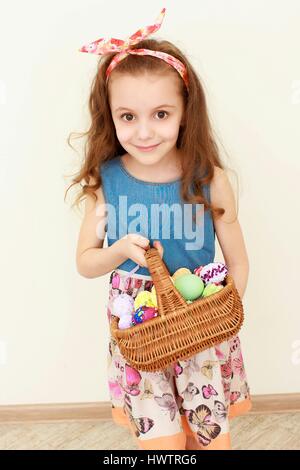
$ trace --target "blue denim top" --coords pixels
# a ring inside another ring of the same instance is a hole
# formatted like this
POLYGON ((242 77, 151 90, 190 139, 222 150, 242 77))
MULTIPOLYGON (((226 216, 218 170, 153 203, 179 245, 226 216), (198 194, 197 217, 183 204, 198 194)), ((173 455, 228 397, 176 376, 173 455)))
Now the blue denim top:
MULTIPOLYGON (((154 240, 159 240, 164 248, 163 259, 171 275, 180 267, 186 267, 193 271, 197 266, 207 264, 214 261, 215 253, 215 230, 210 210, 204 211, 204 205, 184 202, 180 195, 181 178, 167 183, 156 183, 148 182, 138 179, 129 173, 123 163, 120 156, 116 156, 111 160, 98 167, 102 181, 102 188, 106 204, 107 214, 106 234, 108 247, 128 233, 137 233, 149 239, 152 247, 154 240), (199 210, 196 222, 191 219, 199 210)), ((137 264, 128 258, 125 262, 115 267, 130 272, 137 264)), ((150 275, 149 270, 145 267, 140 267, 135 274, 150 275)), ((210 201, 210 187, 204 184, 203 189, 206 198, 210 201)))

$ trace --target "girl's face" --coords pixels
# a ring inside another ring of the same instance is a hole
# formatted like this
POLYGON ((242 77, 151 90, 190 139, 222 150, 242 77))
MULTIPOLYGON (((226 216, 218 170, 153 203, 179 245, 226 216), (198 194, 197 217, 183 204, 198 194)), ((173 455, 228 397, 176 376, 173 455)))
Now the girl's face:
POLYGON ((141 164, 152 165, 158 162, 168 155, 170 158, 178 153, 176 146, 180 126, 183 120, 184 108, 183 99, 179 92, 178 79, 172 74, 165 76, 144 74, 136 77, 131 75, 115 74, 109 84, 111 113, 119 142, 126 151, 141 164), (157 145, 154 149, 146 152, 137 147, 147 147, 157 145))

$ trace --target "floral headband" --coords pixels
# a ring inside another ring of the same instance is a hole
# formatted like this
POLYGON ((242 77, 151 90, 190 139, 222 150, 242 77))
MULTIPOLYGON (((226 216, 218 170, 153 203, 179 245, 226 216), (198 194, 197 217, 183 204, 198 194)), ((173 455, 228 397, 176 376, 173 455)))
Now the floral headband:
POLYGON ((100 55, 105 55, 114 52, 120 52, 114 56, 106 72, 106 82, 107 82, 110 74, 117 64, 129 54, 140 55, 149 55, 157 57, 163 60, 175 68, 183 79, 188 90, 188 79, 186 67, 182 62, 173 56, 164 52, 145 49, 130 49, 130 46, 136 44, 158 30, 162 23, 166 9, 163 7, 155 23, 152 25, 141 28, 135 33, 125 40, 123 40, 112 38, 107 39, 101 38, 83 46, 78 50, 81 52, 85 52, 100 55))

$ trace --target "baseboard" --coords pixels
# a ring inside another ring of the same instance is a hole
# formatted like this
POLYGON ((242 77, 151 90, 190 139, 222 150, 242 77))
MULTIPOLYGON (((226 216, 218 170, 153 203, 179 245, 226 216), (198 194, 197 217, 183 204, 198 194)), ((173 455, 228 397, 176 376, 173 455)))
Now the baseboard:
POLYGON ((92 402, 90 403, 64 403, 21 405, 0 406, 0 423, 7 422, 13 423, 20 422, 45 422, 80 421, 86 421, 111 420, 111 406, 110 402, 92 402))
MULTIPOLYGON (((111 406, 110 402, 95 402, 93 403, 75 403, 19 405, 0 406, 0 423, 44 422, 88 421, 111 420, 111 406)), ((273 394, 269 395, 251 395, 253 405, 251 411, 247 414, 263 414, 286 413, 293 413, 300 412, 300 394, 273 394)))
POLYGON ((295 393, 291 394, 273 394, 257 395, 251 396, 252 402, 253 403, 252 410, 248 413, 253 414, 265 414, 288 413, 295 413, 300 412, 300 393, 295 393))

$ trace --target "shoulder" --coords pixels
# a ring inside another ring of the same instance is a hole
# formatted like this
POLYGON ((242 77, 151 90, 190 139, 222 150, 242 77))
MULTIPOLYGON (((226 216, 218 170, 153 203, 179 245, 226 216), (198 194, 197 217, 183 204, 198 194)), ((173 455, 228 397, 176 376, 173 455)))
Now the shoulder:
POLYGON ((214 175, 211 181, 210 186, 210 190, 211 204, 215 207, 220 207, 225 209, 225 213, 221 216, 221 220, 228 222, 233 221, 237 218, 236 208, 236 204, 234 192, 226 171, 221 168, 214 166, 214 175))
POLYGON ((221 167, 214 166, 214 173, 212 181, 211 180, 211 185, 214 186, 222 184, 224 184, 226 179, 228 179, 228 178, 224 169, 220 168, 221 167))
MULTIPOLYGON (((94 209, 97 205, 101 207, 105 204, 105 200, 104 193, 101 185, 100 187, 93 191, 94 195, 88 194, 86 194, 85 202, 85 206, 86 214, 94 209)), ((91 176, 90 178, 89 185, 95 185, 96 183, 96 179, 91 176)))

